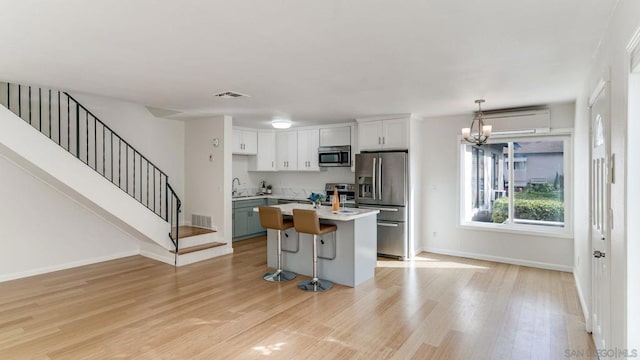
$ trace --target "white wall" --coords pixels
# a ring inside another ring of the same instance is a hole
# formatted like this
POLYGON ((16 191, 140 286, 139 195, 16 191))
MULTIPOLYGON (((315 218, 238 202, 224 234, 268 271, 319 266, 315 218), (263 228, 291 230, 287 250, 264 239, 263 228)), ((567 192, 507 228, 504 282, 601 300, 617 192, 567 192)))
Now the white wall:
MULTIPOLYGON (((412 129, 421 140, 413 142, 411 151, 414 179, 419 179, 421 190, 416 192, 416 206, 420 207, 420 220, 414 225, 422 250, 450 254, 570 271, 573 266, 573 239, 529 235, 473 229, 466 229, 459 227, 459 194, 458 184, 459 168, 458 137, 461 128, 467 127, 472 116, 470 109, 469 114, 454 116, 418 119, 412 129)), ((550 105, 552 129, 571 128, 574 117, 574 103, 564 103, 550 105)))
MULTIPOLYGON (((603 78, 610 78, 611 110, 611 151, 616 155, 616 182, 612 187, 611 201, 614 222, 610 242, 611 247, 606 256, 610 259, 611 291, 611 340, 607 347, 612 348, 640 348, 640 324, 637 317, 629 317, 632 313, 637 314, 638 298, 637 287, 628 289, 627 285, 628 275, 634 270, 637 275, 639 259, 636 252, 627 249, 637 247, 638 233, 626 233, 627 206, 637 212, 638 198, 630 198, 627 204, 626 181, 626 169, 637 168, 638 158, 638 148, 632 145, 627 149, 626 139, 628 120, 628 98, 629 56, 626 49, 633 35, 640 26, 640 2, 632 0, 620 0, 611 19, 610 25, 601 43, 577 103, 575 147, 583 153, 576 160, 576 179, 588 179, 588 152, 589 142, 588 129, 589 123, 588 98, 598 82, 603 78), (627 151, 630 158, 626 159, 627 151)), ((576 258, 575 275, 578 286, 586 297, 590 296, 590 278, 591 245, 589 241, 588 231, 576 232, 575 253, 576 258), (580 256, 581 262, 577 261, 580 256)), ((588 181, 576 182, 576 198, 589 194, 588 181)), ((588 211, 576 212, 576 222, 587 228, 589 223, 588 211)), ((577 205, 588 208, 586 202, 578 200, 577 205)), ((635 184, 639 181, 636 177, 628 181, 635 184)), ((636 139, 635 131, 629 139, 636 139)), ((632 222, 637 223, 637 219, 628 218, 632 222)), ((587 300, 587 305, 591 307, 591 302, 587 300)))
POLYGON ((0 200, 4 206, 0 206, 0 227, 2 231, 0 238, 0 244, 5 251, 0 252, 0 281, 12 279, 137 254, 139 246, 139 241, 104 219, 32 175, 4 157, 0 155, 0 171, 2 182, 0 189, 0 200))
POLYGON ((256 172, 248 171, 249 156, 239 155, 233 155, 233 169, 231 178, 238 177, 241 183, 238 189, 252 193, 256 191, 259 186, 261 180, 265 180, 269 184, 273 184, 273 190, 275 194, 293 195, 299 195, 310 194, 310 192, 320 192, 324 193, 325 183, 354 183, 356 177, 349 167, 344 167, 326 168, 318 172, 256 172))
POLYGON ((190 222, 191 214, 208 215, 212 216, 214 225, 218 227, 219 234, 227 240, 227 247, 231 246, 232 235, 231 212, 231 177, 227 174, 231 174, 231 148, 232 144, 231 125, 232 119, 228 115, 210 118, 188 120, 185 124, 185 165, 186 193, 183 212, 185 216, 185 221, 190 222), (220 141, 219 147, 214 147, 211 141, 217 137, 220 141))
POLYGON ((110 127, 132 146, 134 147, 169 176, 169 182, 180 198, 184 200, 185 190, 185 170, 184 166, 185 136, 185 122, 155 117, 149 112, 145 106, 138 104, 116 99, 80 93, 70 94, 102 121, 110 127))

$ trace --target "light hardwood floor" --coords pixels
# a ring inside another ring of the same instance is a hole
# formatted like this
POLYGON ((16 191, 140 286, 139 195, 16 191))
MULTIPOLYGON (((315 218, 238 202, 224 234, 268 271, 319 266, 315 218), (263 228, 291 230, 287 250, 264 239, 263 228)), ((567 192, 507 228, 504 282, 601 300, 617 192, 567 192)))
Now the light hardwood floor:
POLYGON ((594 352, 593 344, 585 328, 572 274, 423 253, 415 262, 380 261, 375 278, 355 288, 336 286, 327 293, 303 293, 295 287, 299 277, 289 283, 275 284, 261 280, 266 268, 265 238, 257 238, 234 243, 235 254, 177 268, 140 256, 130 257, 0 284, 0 359, 227 359, 231 358, 322 359, 385 359, 563 359, 567 350, 594 352))

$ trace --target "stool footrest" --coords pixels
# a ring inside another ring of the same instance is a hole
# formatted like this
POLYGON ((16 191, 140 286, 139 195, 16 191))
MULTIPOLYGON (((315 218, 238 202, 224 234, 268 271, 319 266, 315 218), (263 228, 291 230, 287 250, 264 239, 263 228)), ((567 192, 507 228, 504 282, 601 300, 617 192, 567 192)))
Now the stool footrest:
POLYGON ((277 270, 273 272, 268 272, 264 274, 263 279, 267 281, 274 282, 284 282, 292 280, 296 277, 296 274, 288 271, 281 270, 277 270))
POLYGON ((298 283, 297 287, 302 290, 312 292, 322 292, 331 289, 333 285, 333 283, 327 280, 319 279, 316 280, 312 279, 304 280, 298 283))

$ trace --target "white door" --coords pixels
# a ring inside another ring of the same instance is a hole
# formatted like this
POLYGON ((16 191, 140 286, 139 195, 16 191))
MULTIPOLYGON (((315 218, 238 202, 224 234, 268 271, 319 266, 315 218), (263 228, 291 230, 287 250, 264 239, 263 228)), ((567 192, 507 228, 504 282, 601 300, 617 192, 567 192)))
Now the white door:
POLYGON ((600 90, 590 100, 591 125, 590 206, 591 211, 592 279, 592 304, 591 327, 595 345, 597 349, 606 349, 609 344, 610 328, 610 265, 611 260, 610 253, 610 197, 611 177, 609 156, 610 152, 609 136, 610 130, 608 86, 602 85, 600 90))

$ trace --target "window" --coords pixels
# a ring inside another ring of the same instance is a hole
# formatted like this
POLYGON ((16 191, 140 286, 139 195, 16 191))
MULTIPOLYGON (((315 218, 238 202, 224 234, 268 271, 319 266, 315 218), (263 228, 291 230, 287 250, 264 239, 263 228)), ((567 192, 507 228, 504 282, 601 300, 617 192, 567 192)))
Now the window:
POLYGON ((569 234, 569 202, 567 197, 570 193, 568 188, 569 152, 569 136, 548 136, 546 137, 529 137, 500 140, 479 146, 465 143, 461 145, 461 224, 466 225, 503 229, 563 234, 569 234))

